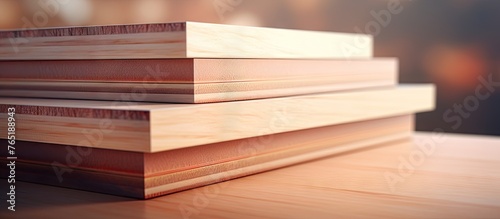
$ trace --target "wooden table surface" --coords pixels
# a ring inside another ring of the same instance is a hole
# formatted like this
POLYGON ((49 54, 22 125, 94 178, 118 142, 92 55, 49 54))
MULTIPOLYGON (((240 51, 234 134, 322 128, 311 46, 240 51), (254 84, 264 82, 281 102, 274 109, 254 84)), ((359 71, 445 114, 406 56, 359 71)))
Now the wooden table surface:
MULTIPOLYGON (((414 143, 400 142, 380 146, 370 149, 344 154, 225 182, 144 201, 101 194, 21 182, 17 182, 16 212, 7 211, 4 194, 0 214, 0 218, 371 218, 375 217, 390 218, 500 218, 500 138, 465 135, 446 135, 439 139, 430 133, 416 133, 414 143)), ((6 180, 2 179, 2 191, 6 190, 6 180)))

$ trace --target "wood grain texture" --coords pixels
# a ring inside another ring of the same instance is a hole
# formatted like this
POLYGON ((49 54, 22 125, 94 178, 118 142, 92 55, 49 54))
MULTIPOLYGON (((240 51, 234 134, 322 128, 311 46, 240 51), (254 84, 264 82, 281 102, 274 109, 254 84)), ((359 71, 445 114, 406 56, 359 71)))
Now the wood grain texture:
POLYGON ((388 58, 378 58, 367 60, 338 60, 334 59, 324 60, 292 59, 196 59, 190 58, 186 59, 153 59, 131 60, 52 60, 4 61, 0 62, 0 79, 4 82, 12 81, 81 82, 107 82, 148 83, 157 84, 161 83, 190 84, 199 84, 229 82, 272 81, 298 79, 309 79, 317 77, 348 77, 352 75, 383 75, 397 79, 397 73, 398 63, 396 59, 388 58))
POLYGON ((256 173, 322 157, 354 150, 376 145, 380 143, 408 138, 413 130, 413 116, 408 116, 397 117, 345 124, 278 134, 273 136, 257 137, 157 153, 143 153, 141 159, 136 152, 126 152, 111 150, 93 150, 89 148, 81 149, 77 147, 19 142, 17 147, 21 148, 16 155, 20 158, 15 162, 20 164, 20 175, 19 179, 27 181, 87 190, 144 199, 151 198, 195 187, 256 173), (62 174, 61 171, 69 169, 72 171, 62 174), (82 155, 80 151, 86 152, 82 155))
MULTIPOLYGON (((257 100, 202 104, 167 104, 91 101, 7 98, 0 98, 0 112, 6 112, 7 107, 16 107, 16 120, 17 140, 51 143, 143 152, 157 152, 232 140, 319 127, 426 111, 434 108, 434 87, 430 85, 416 85, 414 86, 404 86, 392 89, 379 89, 298 96, 257 100), (129 115, 145 114, 149 116, 140 118, 128 119, 129 115), (80 116, 72 110, 89 112, 80 116), (23 112, 23 108, 31 109, 23 112)), ((1 138, 6 138, 6 127, 0 127, 1 138)), ((6 113, 0 113, 1 122, 6 120, 6 113)))
POLYGON ((285 218, 370 218, 376 217, 391 218, 496 218, 500 213, 500 157, 500 138, 460 135, 446 135, 445 140, 436 144, 436 151, 421 165, 392 191, 383 176, 386 171, 398 173, 399 157, 407 157, 419 148, 416 142, 432 141, 434 135, 418 133, 415 137, 415 144, 399 142, 367 150, 344 154, 233 180, 143 201, 135 201, 127 198, 20 182, 16 202, 20 210, 14 214, 0 208, 0 215, 9 218, 53 218, 62 215, 72 215, 76 218, 100 217, 113 218, 285 218))
POLYGON ((51 60, 84 59, 140 59, 163 58, 372 58, 373 40, 371 36, 358 34, 333 33, 308 31, 226 25, 191 22, 183 22, 181 23, 153 24, 77 27, 30 30, 16 30, 0 32, 0 60, 51 60))

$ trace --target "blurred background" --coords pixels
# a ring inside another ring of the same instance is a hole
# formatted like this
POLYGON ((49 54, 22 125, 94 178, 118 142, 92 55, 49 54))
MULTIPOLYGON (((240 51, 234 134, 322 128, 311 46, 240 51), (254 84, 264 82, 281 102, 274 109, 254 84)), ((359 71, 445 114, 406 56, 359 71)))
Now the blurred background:
POLYGON ((115 24, 155 22, 194 21, 310 30, 369 33, 375 36, 375 57, 398 57, 400 62, 400 83, 433 83, 437 85, 437 111, 417 115, 417 130, 442 130, 449 132, 496 135, 500 135, 500 1, 488 0, 405 0, 229 0, 43 0, 0 0, 0 29, 27 28, 37 28, 61 26, 115 24))

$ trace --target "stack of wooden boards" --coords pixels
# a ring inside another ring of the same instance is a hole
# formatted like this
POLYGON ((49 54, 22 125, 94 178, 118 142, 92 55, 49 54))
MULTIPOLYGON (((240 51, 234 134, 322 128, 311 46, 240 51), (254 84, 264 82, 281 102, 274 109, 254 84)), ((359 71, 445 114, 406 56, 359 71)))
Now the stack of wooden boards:
MULTIPOLYGON (((374 59, 372 38, 366 35, 316 32, 186 22, 178 23, 80 27, 9 31, 0 32, 0 119, 7 125, 7 108, 15 108, 16 132, 17 179, 28 181, 145 199, 340 153, 378 145, 386 142, 408 140, 413 129, 413 113, 434 109, 434 88, 430 85, 397 86, 397 59, 374 59)), ((3 124, 0 129, 2 143, 6 144, 7 128, 3 124)), ((8 162, 6 150, 1 150, 3 164, 8 162)))

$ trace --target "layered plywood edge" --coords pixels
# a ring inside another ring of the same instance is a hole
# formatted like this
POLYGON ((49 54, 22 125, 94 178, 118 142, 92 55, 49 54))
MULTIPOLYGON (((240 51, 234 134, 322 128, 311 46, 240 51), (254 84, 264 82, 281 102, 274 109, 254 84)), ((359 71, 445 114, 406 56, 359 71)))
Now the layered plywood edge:
POLYGON ((345 90, 395 86, 397 82, 397 61, 393 59, 361 60, 352 61, 328 60, 290 60, 218 59, 187 59, 185 60, 117 60, 75 61, 16 61, 0 62, 0 66, 3 70, 0 74, 0 96, 109 100, 190 103, 203 103, 266 98, 345 90))
MULTIPOLYGON (((39 142, 141 152, 158 152, 232 140, 339 124, 413 113, 431 110, 434 108, 434 87, 430 85, 414 85, 412 86, 401 86, 397 88, 342 92, 298 96, 268 99, 204 104, 167 104, 97 101, 14 98, 0 98, 0 112, 7 112, 7 108, 12 107, 16 108, 16 140, 39 142)), ((6 139, 6 126, 1 126, 0 137, 6 139)), ((8 116, 4 113, 0 113, 1 121, 5 121, 8 116)))
POLYGON ((93 26, 0 31, 0 60, 56 60, 79 59, 140 59, 163 58, 371 58, 373 49, 373 38, 368 35, 309 31, 226 25, 191 22, 180 22, 178 23, 139 24, 106 26, 93 26))
POLYGON ((349 77, 353 75, 384 75, 388 77, 397 77, 397 59, 389 58, 378 58, 366 60, 357 59, 349 60, 324 59, 320 60, 296 59, 213 59, 188 58, 184 59, 158 59, 128 60, 39 60, 17 61, 0 61, 0 78, 2 82, 9 81, 70 82, 96 82, 164 84, 198 84, 259 81, 275 81, 295 79, 310 79, 316 77, 349 77))
MULTIPOLYGON (((146 153, 99 149, 21 141, 17 143, 17 153, 18 159, 16 164, 20 173, 18 178, 25 181, 47 184, 123 196, 145 199, 235 178, 328 156, 375 146, 384 143, 409 139, 413 129, 413 117, 409 115, 399 116, 323 127, 230 141, 155 153, 146 153)), ((3 158, 1 162, 8 162, 3 158)))

